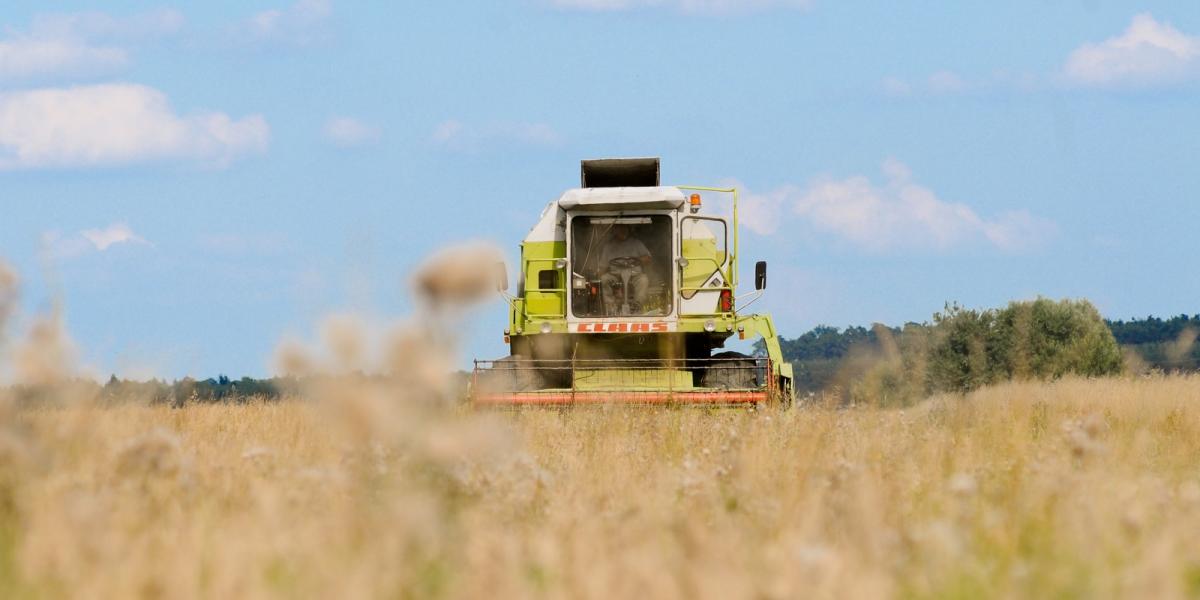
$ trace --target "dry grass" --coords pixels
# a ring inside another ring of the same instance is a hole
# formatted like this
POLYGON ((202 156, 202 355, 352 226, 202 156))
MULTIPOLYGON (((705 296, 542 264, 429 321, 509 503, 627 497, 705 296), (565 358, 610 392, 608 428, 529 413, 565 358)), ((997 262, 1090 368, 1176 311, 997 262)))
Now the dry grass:
POLYGON ((414 276, 423 312, 389 329, 380 344, 371 344, 368 324, 347 316, 326 321, 321 348, 286 342, 277 354, 281 370, 311 375, 305 398, 273 404, 103 407, 71 381, 73 348, 58 311, 32 318, 24 336, 7 339, 18 279, 0 263, 0 368, 36 390, 39 405, 17 407, 10 392, 0 389, 0 598, 494 598, 520 598, 1177 597, 1200 595, 1200 377, 1167 377, 1009 384, 960 397, 933 398, 909 410, 806 408, 785 412, 604 409, 479 415, 454 406, 452 330, 463 309, 490 291, 492 270, 462 266, 491 263, 487 246, 476 245, 434 256, 414 276), (384 372, 390 377, 347 380, 336 375, 348 371, 384 372))
POLYGON ((581 410, 476 416, 453 409, 408 406, 382 389, 360 390, 338 401, 222 406, 21 409, 9 414, 0 445, 0 597, 679 597, 1182 597, 1200 594, 1200 378, 1165 378, 1004 385, 963 398, 934 398, 908 411, 803 409, 787 412, 581 410))

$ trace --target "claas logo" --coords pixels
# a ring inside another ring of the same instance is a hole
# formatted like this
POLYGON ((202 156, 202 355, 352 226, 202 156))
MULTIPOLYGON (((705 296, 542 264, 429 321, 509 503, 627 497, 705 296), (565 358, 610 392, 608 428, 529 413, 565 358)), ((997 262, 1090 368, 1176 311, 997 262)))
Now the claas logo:
POLYGON ((670 331, 669 324, 664 322, 647 323, 643 322, 637 323, 584 323, 576 325, 576 332, 583 333, 637 333, 666 332, 670 331))

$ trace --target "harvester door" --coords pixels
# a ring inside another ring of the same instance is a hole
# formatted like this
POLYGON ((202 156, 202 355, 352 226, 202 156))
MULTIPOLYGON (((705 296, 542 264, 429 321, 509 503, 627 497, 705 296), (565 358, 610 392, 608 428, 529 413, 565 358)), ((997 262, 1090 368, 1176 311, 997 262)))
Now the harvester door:
POLYGON ((708 217, 688 216, 680 220, 680 259, 677 264, 680 276, 681 314, 714 314, 719 312, 720 292, 729 289, 728 269, 727 226, 723 219, 708 217))
POLYGON ((660 319, 674 314, 671 268, 673 252, 673 219, 669 214, 653 213, 622 213, 604 212, 575 214, 570 219, 568 261, 570 265, 570 319, 660 319))

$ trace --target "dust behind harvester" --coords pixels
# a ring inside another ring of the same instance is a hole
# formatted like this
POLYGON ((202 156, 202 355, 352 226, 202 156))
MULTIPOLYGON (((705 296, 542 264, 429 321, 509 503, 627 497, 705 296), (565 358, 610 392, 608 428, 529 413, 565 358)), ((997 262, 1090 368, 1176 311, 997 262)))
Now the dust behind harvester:
MULTIPOLYGON (((737 189, 661 185, 658 158, 582 160, 581 187, 568 190, 549 204, 522 243, 515 292, 509 296, 509 322, 503 333, 512 353, 498 360, 476 360, 470 396, 476 406, 566 405, 608 403, 720 405, 760 404, 792 401, 792 370, 782 357, 771 317, 740 311, 762 295, 766 285, 766 263, 756 263, 754 293, 737 297, 738 270, 737 189), (767 355, 754 357, 721 349, 733 335, 742 339, 762 337, 767 355), (732 197, 732 219, 705 213, 705 201, 724 194, 732 197)), ((501 274, 501 290, 508 291, 508 275, 501 274)))

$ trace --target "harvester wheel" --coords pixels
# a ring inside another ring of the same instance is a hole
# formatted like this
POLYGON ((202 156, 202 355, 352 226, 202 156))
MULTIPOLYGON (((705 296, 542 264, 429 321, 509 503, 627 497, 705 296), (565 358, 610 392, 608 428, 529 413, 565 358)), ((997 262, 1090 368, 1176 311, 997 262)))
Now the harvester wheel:
POLYGON ((494 366, 483 385, 491 391, 502 392, 514 392, 536 390, 541 387, 541 378, 533 368, 530 360, 524 357, 511 355, 495 361, 494 366))
POLYGON ((779 406, 784 409, 789 409, 793 407, 795 403, 794 392, 788 388, 793 384, 786 377, 779 377, 777 386, 779 406))
POLYGON ((709 366, 704 370, 701 380, 701 385, 706 388, 729 389, 751 389, 759 386, 757 375, 756 361, 752 358, 739 352, 728 351, 712 355, 712 359, 727 359, 709 366))

